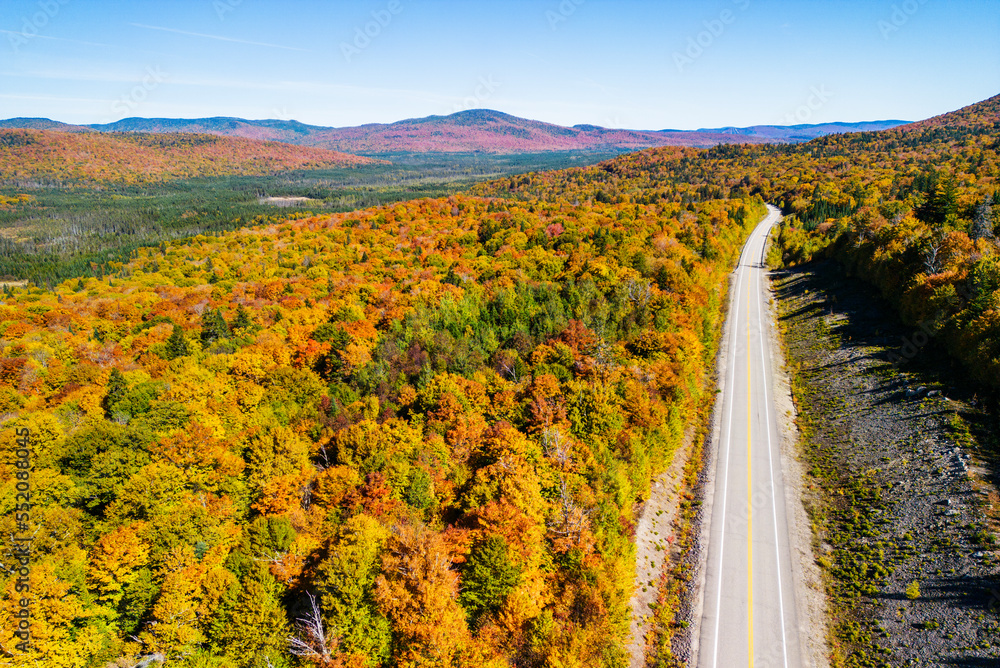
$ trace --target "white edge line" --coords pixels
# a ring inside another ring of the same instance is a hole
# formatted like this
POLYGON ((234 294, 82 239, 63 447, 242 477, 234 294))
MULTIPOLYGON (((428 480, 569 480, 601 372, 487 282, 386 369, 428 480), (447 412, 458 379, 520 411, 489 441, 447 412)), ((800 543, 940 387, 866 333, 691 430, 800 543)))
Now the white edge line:
MULTIPOLYGON (((737 265, 737 281, 734 293, 736 308, 729 334, 729 343, 732 354, 730 368, 730 380, 727 388, 729 396, 727 401, 728 407, 728 415, 725 426, 726 430, 725 448, 726 454, 723 467, 721 533, 719 547, 719 566, 717 578, 717 598, 715 614, 715 634, 712 664, 713 668, 717 666, 719 640, 719 628, 721 615, 722 569, 724 553, 724 540, 726 528, 726 512, 729 456, 731 447, 732 416, 734 397, 737 338, 737 331, 739 320, 740 299, 739 295, 743 277, 743 251, 741 251, 737 265)), ((752 239, 752 231, 747 243, 752 239)))
MULTIPOLYGON (((762 384, 764 395, 765 432, 767 436, 772 506, 772 515, 774 528, 776 568, 778 589, 779 609, 783 658, 783 666, 788 667, 787 648, 781 579, 779 534, 777 524, 776 500, 774 489, 774 470, 772 452, 772 445, 767 387, 767 367, 764 343, 765 327, 762 302, 763 296, 763 287, 761 278, 763 273, 763 268, 757 272, 758 284, 758 297, 757 301, 759 321, 761 329, 760 341, 762 369, 763 369, 762 384)), ((761 253, 764 261, 764 249, 766 249, 766 238, 761 253)), ((772 226, 768 226, 769 233, 772 226)))

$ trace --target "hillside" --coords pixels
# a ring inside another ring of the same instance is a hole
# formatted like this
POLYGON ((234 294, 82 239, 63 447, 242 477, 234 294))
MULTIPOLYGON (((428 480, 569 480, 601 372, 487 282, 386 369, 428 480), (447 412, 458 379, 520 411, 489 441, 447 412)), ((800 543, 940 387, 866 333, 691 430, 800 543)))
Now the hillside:
POLYGON ((938 127, 969 127, 996 126, 1000 121, 1000 94, 988 99, 962 108, 958 110, 939 115, 928 119, 904 125, 898 129, 909 132, 938 127))
POLYGON ((276 141, 359 154, 376 154, 396 152, 470 152, 511 153, 553 151, 631 150, 661 146, 709 147, 722 143, 798 142, 833 133, 879 130, 898 125, 904 121, 882 121, 866 123, 831 123, 815 125, 732 127, 691 131, 672 130, 646 131, 605 128, 593 125, 566 127, 520 118, 492 110, 479 109, 458 112, 447 116, 432 116, 386 124, 369 124, 356 127, 332 128, 279 120, 250 120, 223 117, 196 119, 130 118, 104 125, 73 126, 42 119, 12 119, 0 122, 0 127, 24 127, 40 129, 59 129, 72 132, 95 130, 102 132, 198 133, 276 141))
POLYGON ((139 183, 192 177, 267 174, 288 170, 371 164, 371 159, 321 149, 293 146, 288 144, 200 134, 82 133, 47 130, 7 130, 0 130, 0 181, 10 184, 41 183, 47 184, 95 182, 139 183))

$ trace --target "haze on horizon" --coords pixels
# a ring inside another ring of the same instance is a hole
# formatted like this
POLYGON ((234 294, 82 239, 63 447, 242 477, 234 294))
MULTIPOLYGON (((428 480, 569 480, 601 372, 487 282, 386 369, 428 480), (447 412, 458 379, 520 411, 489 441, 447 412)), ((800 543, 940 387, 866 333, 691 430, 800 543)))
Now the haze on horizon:
POLYGON ((488 2, 481 0, 380 0, 330 4, 315 0, 179 0, 168 3, 136 3, 123 0, 9 0, 0 25, 0 117, 37 116, 72 123, 104 123, 130 116, 184 118, 215 116, 283 119, 336 127, 452 113, 482 107, 561 125, 589 124, 647 130, 896 119, 919 120, 987 98, 1000 91, 1000 5, 996 0, 927 0, 799 2, 788 0, 718 0, 703 3, 657 2, 646 0, 572 0, 488 2))

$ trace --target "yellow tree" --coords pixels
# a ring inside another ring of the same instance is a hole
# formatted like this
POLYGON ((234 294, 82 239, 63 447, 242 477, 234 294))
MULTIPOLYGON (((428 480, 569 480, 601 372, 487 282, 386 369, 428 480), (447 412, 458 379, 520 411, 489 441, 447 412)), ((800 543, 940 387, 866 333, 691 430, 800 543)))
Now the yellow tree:
POLYGON ((401 526, 389 539, 382 560, 382 574, 376 579, 375 600, 380 610, 392 623, 398 642, 398 648, 394 657, 395 665, 411 668, 453 666, 456 655, 470 640, 464 612, 458 603, 458 577, 454 572, 442 537, 423 526, 401 526))
POLYGON ((123 587, 133 580, 141 567, 145 566, 149 557, 148 547, 140 537, 141 522, 117 528, 100 537, 91 550, 87 577, 92 586, 98 593, 101 600, 116 607, 123 594, 123 587))

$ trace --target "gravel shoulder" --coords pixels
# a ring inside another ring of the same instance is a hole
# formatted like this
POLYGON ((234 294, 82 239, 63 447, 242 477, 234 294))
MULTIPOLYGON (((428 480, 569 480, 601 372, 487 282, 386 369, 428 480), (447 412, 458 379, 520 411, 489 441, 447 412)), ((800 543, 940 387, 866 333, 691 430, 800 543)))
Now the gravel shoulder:
POLYGON ((643 506, 635 531, 636 571, 633 592, 630 602, 630 642, 627 649, 630 657, 630 668, 642 668, 647 663, 647 648, 650 632, 654 630, 655 623, 653 606, 658 598, 665 566, 669 566, 673 556, 680 505, 680 494, 683 487, 683 472, 691 454, 693 441, 691 429, 685 440, 683 447, 678 450, 669 469, 655 478, 652 484, 649 497, 643 506))
POLYGON ((772 344, 771 356, 774 399, 779 422, 780 447, 790 548, 792 559, 791 567, 795 584, 795 596, 799 627, 799 637, 803 666, 810 668, 828 668, 830 664, 826 632, 828 626, 827 603, 823 575, 815 557, 812 524, 806 508, 815 503, 815 493, 807 486, 807 470, 796 423, 796 414, 782 340, 778 328, 778 307, 772 287, 769 291, 772 297, 769 301, 769 338, 772 344))
POLYGON ((831 664, 835 666, 1000 666, 1000 572, 994 538, 998 501, 995 485, 995 418, 976 406, 974 391, 963 387, 962 374, 950 368, 925 330, 902 327, 862 282, 843 277, 842 270, 830 262, 779 274, 774 282, 802 438, 802 492, 815 533, 813 540, 829 599, 831 664))

